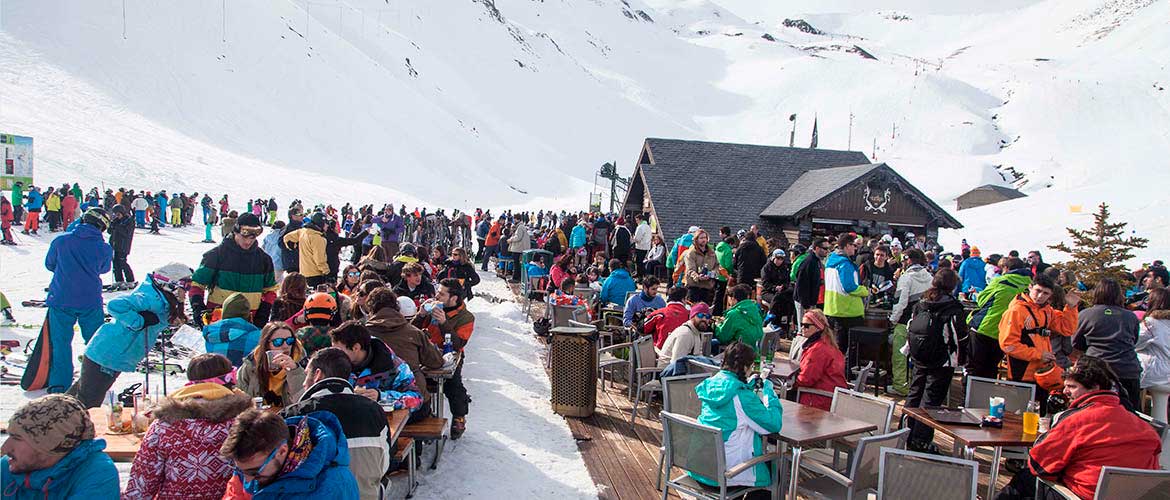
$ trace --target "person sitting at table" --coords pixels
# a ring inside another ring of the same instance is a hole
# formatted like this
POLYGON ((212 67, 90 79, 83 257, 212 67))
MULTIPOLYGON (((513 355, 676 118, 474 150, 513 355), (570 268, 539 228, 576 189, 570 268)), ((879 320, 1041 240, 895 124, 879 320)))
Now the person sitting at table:
POLYGON ((348 445, 349 468, 356 480, 360 497, 369 500, 377 500, 382 496, 381 479, 389 468, 389 458, 393 444, 390 439, 386 414, 378 404, 368 398, 355 394, 349 378, 352 366, 345 352, 340 349, 330 347, 315 352, 310 359, 306 369, 305 389, 298 403, 285 408, 281 412, 282 417, 306 416, 321 411, 332 413, 339 421, 348 445))
POLYGON ((690 319, 679 326, 669 334, 662 347, 657 350, 658 369, 662 369, 672 365, 684 357, 689 356, 703 356, 702 333, 711 332, 713 319, 710 308, 707 304, 700 302, 690 308, 690 319))
POLYGON ((1119 380, 1107 363, 1096 357, 1084 355, 1065 373, 1064 391, 1071 401, 1069 409, 1054 416, 1049 431, 1038 437, 1029 453, 1028 467, 1018 472, 997 496, 997 500, 1010 500, 1036 498, 1062 498, 1049 491, 1037 491, 1035 478, 1039 477, 1062 484, 1082 499, 1094 498, 1102 466, 1112 466, 1153 470, 1158 469, 1161 441, 1151 425, 1124 407, 1114 387, 1119 385, 1119 380))
POLYGON ((635 294, 626 302, 623 317, 623 325, 628 327, 632 325, 636 313, 646 309, 656 310, 661 308, 666 307, 666 302, 658 293, 658 289, 660 282, 655 276, 646 276, 642 278, 642 289, 641 293, 635 294))
POLYGON ((427 334, 410 323, 407 314, 412 317, 416 314, 415 305, 408 297, 397 297, 390 289, 383 287, 370 292, 367 302, 371 313, 365 323, 372 336, 382 341, 400 358, 410 367, 423 400, 424 404, 411 414, 411 422, 417 421, 430 415, 429 406, 431 395, 423 370, 441 368, 444 363, 441 350, 430 341, 427 334))
POLYGON ((252 406, 251 397, 235 388, 236 373, 229 359, 222 354, 201 354, 191 359, 187 367, 187 384, 164 399, 152 413, 155 419, 142 439, 140 448, 134 458, 124 498, 183 498, 217 500, 221 498, 232 475, 231 463, 219 456, 219 446, 226 437, 235 417, 252 406))
POLYGON ((754 349, 758 348, 761 339, 763 335, 763 321, 758 303, 750 299, 752 287, 746 284, 740 284, 731 288, 727 294, 727 302, 729 306, 725 313, 724 320, 715 326, 715 337, 721 345, 727 345, 735 341, 743 342, 754 349))
POLYGON ((260 342, 249 356, 245 357, 237 373, 239 388, 251 397, 261 397, 267 405, 280 408, 298 401, 302 391, 305 372, 300 363, 305 356, 303 347, 296 338, 291 328, 284 322, 273 322, 267 324, 262 330, 260 342), (270 361, 268 352, 274 352, 270 361))
POLYGON ((624 305, 627 293, 636 291, 637 286, 626 268, 620 260, 612 258, 609 262, 609 266, 611 270, 609 276, 604 280, 600 294, 601 303, 603 307, 609 304, 620 304, 624 305))
POLYGON ((377 402, 387 408, 406 409, 413 412, 422 406, 422 400, 411 368, 380 340, 373 338, 368 328, 359 321, 350 321, 344 323, 330 332, 333 347, 339 348, 347 354, 352 365, 350 381, 354 387, 354 392, 377 402))
POLYGON ((118 471, 110 457, 102 451, 106 444, 104 439, 96 439, 94 425, 84 405, 72 396, 52 393, 23 403, 10 417, 6 431, 8 436, 0 449, 0 488, 4 498, 28 499, 39 498, 118 498, 120 491, 118 471))
MULTIPOLYGON (((721 429, 724 445, 726 464, 728 469, 765 453, 761 435, 778 433, 782 426, 782 408, 770 380, 762 380, 754 373, 749 379, 748 372, 756 359, 755 350, 746 344, 735 342, 726 348, 720 371, 700 383, 695 390, 701 402, 701 408, 698 423, 721 429)), ((771 476, 767 463, 760 463, 727 480, 729 486, 763 487, 769 484, 771 476)), ((687 471, 693 479, 709 486, 719 486, 715 480, 687 471)))
POLYGON ((542 255, 535 255, 531 261, 525 266, 525 270, 529 279, 533 278, 549 276, 549 271, 546 267, 542 255))
MULTIPOLYGON (((835 333, 822 311, 814 308, 805 312, 801 324, 801 336, 806 337, 800 359, 800 371, 796 380, 796 386, 819 390, 831 393, 838 387, 848 387, 844 375, 844 356, 837 346, 835 333)), ((829 411, 831 404, 831 397, 804 392, 799 399, 798 403, 829 411)))
POLYGON ((550 268, 549 272, 550 288, 557 286, 566 278, 571 278, 575 279, 577 272, 576 266, 573 264, 574 260, 574 256, 571 252, 567 252, 550 268))
POLYGON ((329 412, 318 412, 312 415, 284 418, 269 411, 253 408, 241 413, 235 420, 220 448, 220 454, 234 464, 235 472, 224 495, 224 500, 249 500, 256 498, 355 500, 360 497, 355 479, 345 463, 348 459, 344 433, 336 416, 329 412))

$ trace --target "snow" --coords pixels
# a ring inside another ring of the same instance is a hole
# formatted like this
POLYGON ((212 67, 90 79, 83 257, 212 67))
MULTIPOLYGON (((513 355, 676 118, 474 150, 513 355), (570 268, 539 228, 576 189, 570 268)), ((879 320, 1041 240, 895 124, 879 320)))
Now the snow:
MULTIPOLYGON (((459 441, 449 441, 436 471, 420 468, 420 485, 415 498, 502 498, 512 495, 521 498, 597 498, 597 493, 565 420, 551 411, 549 385, 530 326, 506 285, 492 274, 486 273, 475 292, 505 300, 499 304, 482 297, 469 301, 469 308, 476 316, 476 331, 468 348, 463 377, 473 400, 468 417, 468 430, 459 441)), ((43 268, 43 256, 52 237, 47 232, 40 237, 23 237, 21 247, 0 247, 0 275, 4 276, 2 290, 15 304, 14 314, 20 324, 40 325, 46 310, 19 306, 21 299, 41 298, 52 274, 43 268)), ((174 261, 197 267, 201 254, 212 246, 192 242, 202 238, 202 230, 166 228, 161 236, 138 231, 129 262, 140 278, 155 267, 174 261)), ((0 421, 7 420, 24 401, 40 396, 44 391, 24 392, 17 386, 0 386, 0 421)), ((0 339, 32 339, 37 329, 0 327, 0 339)), ((118 391, 145 378, 143 373, 122 373, 113 388, 118 391)), ((167 379, 171 391, 186 381, 182 374, 167 379)), ((83 352, 84 346, 78 334, 74 342, 74 355, 83 352)), ((124 482, 128 478, 129 464, 118 464, 124 482)), ((424 464, 429 464, 433 447, 427 447, 423 455, 424 464)), ((151 374, 151 387, 161 384, 158 374, 151 374)), ((21 350, 16 350, 9 358, 24 360, 21 350)), ((187 360, 176 360, 185 366, 187 360)))

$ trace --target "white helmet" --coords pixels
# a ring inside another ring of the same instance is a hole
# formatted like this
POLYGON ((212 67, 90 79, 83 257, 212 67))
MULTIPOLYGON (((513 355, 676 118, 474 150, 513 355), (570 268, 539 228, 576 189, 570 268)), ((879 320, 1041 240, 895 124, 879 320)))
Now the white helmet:
POLYGON ((161 286, 165 286, 185 288, 184 281, 189 282, 193 274, 193 270, 189 267, 181 263, 173 262, 155 269, 151 274, 153 282, 161 286))
POLYGON ((399 309, 404 317, 411 318, 417 315, 417 307, 414 301, 408 297, 404 296, 399 296, 398 301, 399 309))

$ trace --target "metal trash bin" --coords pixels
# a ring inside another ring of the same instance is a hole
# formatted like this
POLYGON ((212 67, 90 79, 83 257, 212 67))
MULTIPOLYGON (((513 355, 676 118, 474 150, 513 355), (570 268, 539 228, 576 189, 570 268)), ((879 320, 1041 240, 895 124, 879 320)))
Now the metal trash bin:
POLYGON ((580 417, 588 417, 595 411, 597 383, 597 328, 561 326, 550 329, 552 340, 550 347, 551 381, 551 402, 554 412, 563 416, 580 417))

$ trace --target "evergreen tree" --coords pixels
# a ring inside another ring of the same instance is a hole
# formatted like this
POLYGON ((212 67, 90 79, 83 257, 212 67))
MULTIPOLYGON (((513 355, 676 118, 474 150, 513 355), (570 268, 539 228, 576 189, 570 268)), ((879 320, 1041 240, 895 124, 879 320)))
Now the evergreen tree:
POLYGON ((1111 278, 1121 283, 1132 281, 1132 276, 1124 266, 1125 262, 1134 258, 1133 250, 1147 247, 1148 239, 1134 236, 1125 236, 1127 223, 1123 222, 1110 222, 1110 212, 1107 204, 1102 203, 1094 216, 1094 223, 1092 227, 1084 230, 1066 228, 1072 240, 1071 246, 1063 242, 1048 247, 1069 255, 1073 258, 1063 266, 1072 272, 1091 290, 1101 279, 1111 278))

